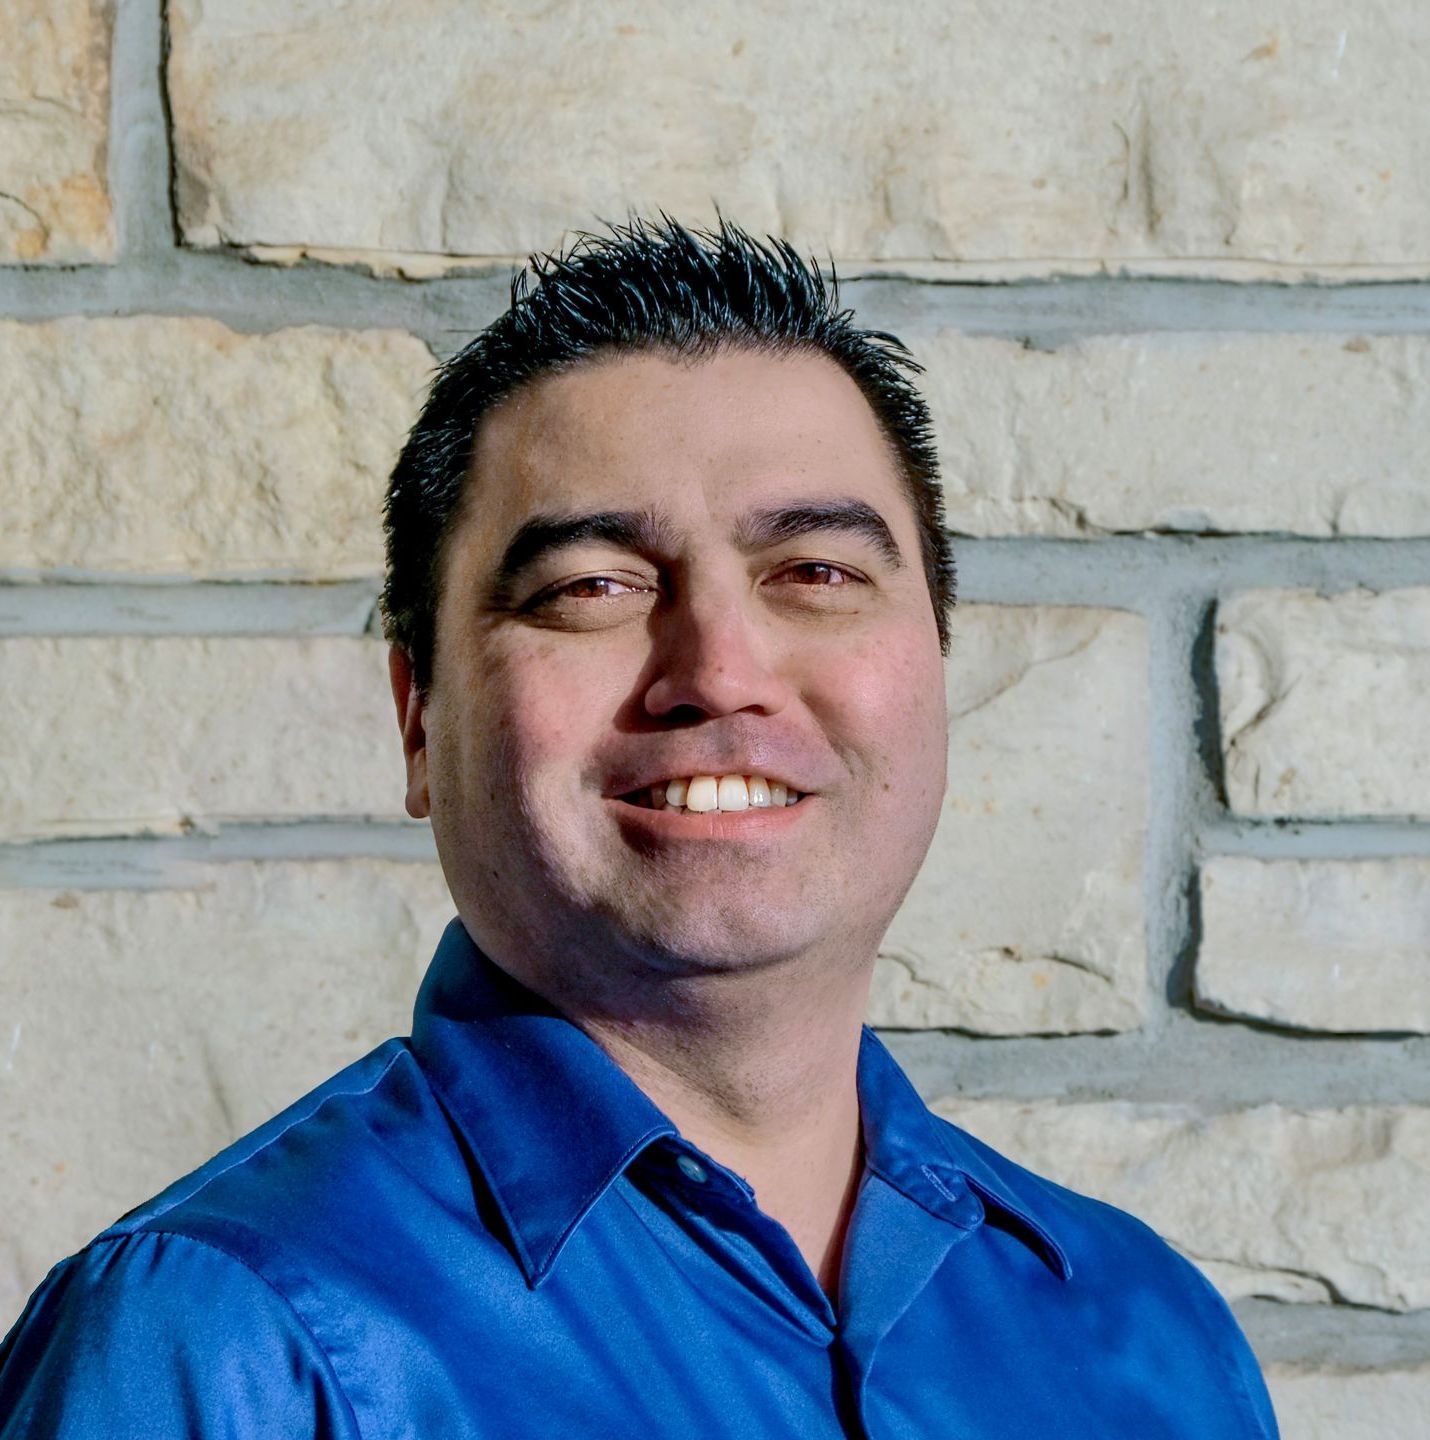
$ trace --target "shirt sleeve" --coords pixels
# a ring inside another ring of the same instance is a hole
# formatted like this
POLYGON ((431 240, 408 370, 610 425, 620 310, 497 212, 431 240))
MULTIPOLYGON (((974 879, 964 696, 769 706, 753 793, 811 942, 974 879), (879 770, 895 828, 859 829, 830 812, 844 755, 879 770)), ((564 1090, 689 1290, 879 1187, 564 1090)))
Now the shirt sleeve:
POLYGON ((182 1437, 188 1440, 359 1439, 358 1427, 324 1353, 293 1307, 257 1273, 221 1249, 178 1234, 141 1232, 102 1240, 53 1269, 0 1347, 0 1440, 81 1440, 182 1437))

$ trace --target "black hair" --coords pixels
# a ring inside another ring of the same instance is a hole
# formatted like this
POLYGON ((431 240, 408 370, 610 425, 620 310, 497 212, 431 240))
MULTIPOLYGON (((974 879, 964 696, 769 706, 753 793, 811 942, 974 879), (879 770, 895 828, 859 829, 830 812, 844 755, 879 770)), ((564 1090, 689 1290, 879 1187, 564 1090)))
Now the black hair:
POLYGON ((841 308, 833 266, 827 281, 817 262, 806 263, 786 240, 760 242, 722 217, 713 230, 690 230, 663 214, 658 221, 634 220, 603 235, 583 234, 560 253, 534 255, 512 282, 510 308, 439 369, 424 407, 392 472, 384 510, 387 570, 381 602, 385 635, 409 656, 420 693, 429 691, 445 550, 469 484, 477 427, 489 409, 523 386, 596 356, 658 351, 697 360, 727 349, 822 353, 840 365, 859 387, 894 452, 919 525, 922 560, 943 651, 947 653, 949 612, 955 601, 955 569, 945 526, 929 407, 909 378, 923 370, 897 336, 856 327, 852 310, 841 308))

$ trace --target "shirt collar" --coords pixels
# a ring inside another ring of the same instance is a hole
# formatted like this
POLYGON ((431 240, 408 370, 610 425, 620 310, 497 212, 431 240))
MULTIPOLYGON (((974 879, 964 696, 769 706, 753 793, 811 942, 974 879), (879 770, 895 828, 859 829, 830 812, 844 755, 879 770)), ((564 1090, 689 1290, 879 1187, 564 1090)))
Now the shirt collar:
POLYGON ((412 1040, 414 1052, 472 1152, 508 1228, 526 1278, 533 1287, 545 1279, 572 1230, 637 1154, 658 1137, 676 1134, 676 1127, 585 1032, 503 971, 478 950, 458 918, 445 930, 416 1000, 412 1040))
POLYGON ((967 1229, 983 1221, 987 1209, 996 1212, 997 1223, 1026 1243, 1064 1280, 1071 1278, 1071 1265, 1065 1250, 1055 1238, 1050 1203, 1037 1178, 932 1113, 888 1050, 868 1026, 863 1028, 858 1063, 858 1090, 868 1169, 927 1210, 967 1229))
MULTIPOLYGON (((684 1145, 674 1124, 589 1035, 542 999, 509 976, 477 949, 458 918, 445 930, 416 1001, 412 1047, 489 1185, 528 1283, 535 1287, 548 1276, 569 1236, 627 1166, 654 1142, 668 1138, 684 1145)), ((966 1230, 982 1222, 985 1205, 1000 1210, 1012 1230, 1066 1277, 1069 1263, 1026 1193, 991 1164, 972 1139, 931 1114, 882 1042, 865 1026, 859 1050, 857 1083, 869 1170, 929 1212, 966 1230)), ((748 1188, 727 1172, 734 1188, 748 1188)))

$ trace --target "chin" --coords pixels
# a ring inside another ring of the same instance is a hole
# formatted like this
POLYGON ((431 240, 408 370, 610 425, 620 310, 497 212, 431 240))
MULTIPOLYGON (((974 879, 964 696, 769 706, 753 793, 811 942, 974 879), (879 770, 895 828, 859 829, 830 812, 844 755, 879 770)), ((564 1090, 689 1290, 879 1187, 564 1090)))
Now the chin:
POLYGON ((811 948, 819 940, 808 925, 792 926, 788 913, 772 914, 773 907, 761 907, 732 916, 727 905, 712 913, 707 907, 695 907, 683 913, 641 918, 610 916, 607 922, 623 935, 626 946, 662 972, 688 975, 748 971, 786 962, 811 948))

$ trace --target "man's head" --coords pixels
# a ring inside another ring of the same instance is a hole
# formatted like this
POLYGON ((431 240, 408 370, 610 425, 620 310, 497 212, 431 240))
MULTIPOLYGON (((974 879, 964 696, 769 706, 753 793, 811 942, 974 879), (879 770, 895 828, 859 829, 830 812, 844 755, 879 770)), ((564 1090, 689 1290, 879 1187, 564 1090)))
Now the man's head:
POLYGON ((731 226, 700 236, 670 224, 633 227, 535 263, 536 285, 514 284, 512 308, 443 369, 394 474, 387 508, 389 573, 383 600, 414 815, 430 815, 447 876, 466 925, 494 958, 521 974, 523 954, 634 972, 701 973, 826 952, 869 958, 927 849, 943 792, 944 715, 941 664, 953 587, 927 412, 904 372, 917 369, 894 338, 857 329, 820 277, 785 246, 762 247, 731 226), (805 796, 794 805, 695 814, 651 807, 667 781, 751 774, 805 796))

